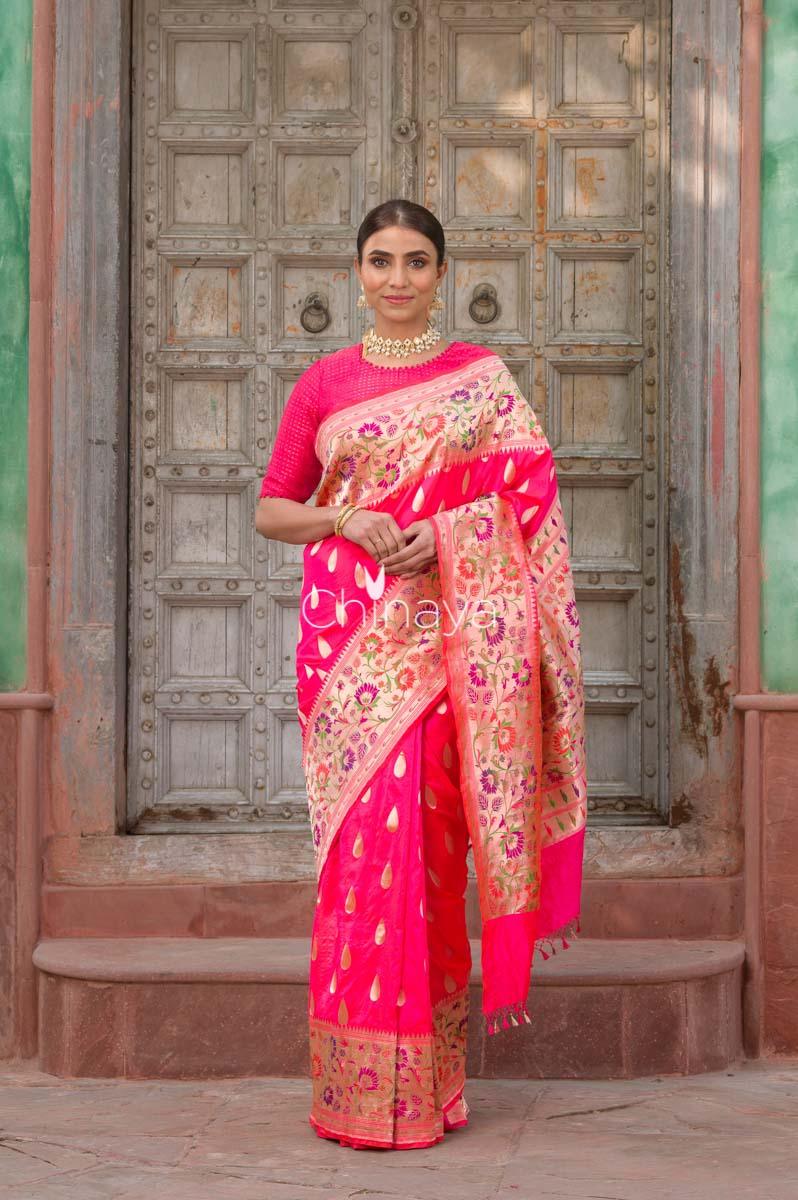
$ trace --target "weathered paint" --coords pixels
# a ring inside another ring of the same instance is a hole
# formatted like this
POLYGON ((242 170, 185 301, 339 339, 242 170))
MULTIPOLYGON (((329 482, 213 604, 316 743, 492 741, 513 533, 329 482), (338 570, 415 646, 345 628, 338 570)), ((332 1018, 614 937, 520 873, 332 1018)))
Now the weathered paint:
POLYGON ((3 317, 0 332, 0 691, 18 690, 25 684, 27 653, 27 474, 29 268, 32 7, 31 0, 5 0, 0 28, 0 111, 3 115, 0 131, 0 294, 3 298, 3 317))
POLYGON ((762 234, 761 443, 762 626, 761 633, 763 687, 768 691, 798 691, 798 343, 795 332, 798 279, 798 30, 798 10, 794 0, 766 0, 763 75, 762 234))

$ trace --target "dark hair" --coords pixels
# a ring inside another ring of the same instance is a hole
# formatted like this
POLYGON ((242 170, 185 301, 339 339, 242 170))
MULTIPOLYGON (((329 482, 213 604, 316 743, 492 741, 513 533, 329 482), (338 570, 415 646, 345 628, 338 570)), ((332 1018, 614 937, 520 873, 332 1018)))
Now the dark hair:
POLYGON ((432 212, 423 206, 406 199, 398 198, 385 201, 368 212, 360 225, 357 236, 357 250, 358 262, 362 265, 362 248, 369 237, 379 230, 391 226, 400 226, 418 231, 434 243, 437 251, 438 267, 445 257, 445 237, 443 228, 432 212))

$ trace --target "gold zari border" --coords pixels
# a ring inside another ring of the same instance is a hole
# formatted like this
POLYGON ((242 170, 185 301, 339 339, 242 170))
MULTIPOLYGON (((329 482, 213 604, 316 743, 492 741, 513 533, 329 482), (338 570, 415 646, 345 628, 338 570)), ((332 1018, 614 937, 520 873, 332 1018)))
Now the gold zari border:
POLYGON ((443 1112, 464 1086, 469 995, 467 987, 441 1000, 433 1009, 433 1032, 414 1035, 348 1027, 310 1017, 310 1054, 313 1094, 311 1117, 322 1133, 392 1146, 439 1140, 444 1131, 443 1112))

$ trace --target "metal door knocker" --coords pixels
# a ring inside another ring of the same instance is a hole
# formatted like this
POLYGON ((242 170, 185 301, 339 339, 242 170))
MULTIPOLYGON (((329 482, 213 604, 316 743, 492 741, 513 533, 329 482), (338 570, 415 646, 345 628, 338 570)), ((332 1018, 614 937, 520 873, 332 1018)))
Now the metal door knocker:
POLYGON ((469 314, 476 323, 483 324, 491 323, 498 317, 500 310, 497 298, 497 292, 495 287, 488 283, 481 283, 474 288, 469 306, 469 314))
POLYGON ((331 321, 327 297, 320 293, 311 293, 306 298, 300 314, 300 321, 304 329, 311 333, 319 333, 327 327, 331 321))

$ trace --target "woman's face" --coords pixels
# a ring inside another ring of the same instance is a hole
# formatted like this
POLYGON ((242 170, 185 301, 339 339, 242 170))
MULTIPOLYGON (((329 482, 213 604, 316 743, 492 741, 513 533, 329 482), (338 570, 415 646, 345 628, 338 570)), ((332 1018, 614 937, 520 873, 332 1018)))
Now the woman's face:
POLYGON ((386 320, 414 327, 423 325, 426 321, 428 308, 434 298, 436 287, 447 270, 446 261, 438 268, 436 247, 432 241, 417 231, 399 226, 390 226, 376 232, 367 239, 362 248, 362 266, 355 258, 355 269, 362 284, 368 305, 386 320), (389 300, 393 296, 409 297, 404 303, 396 303, 389 300))

